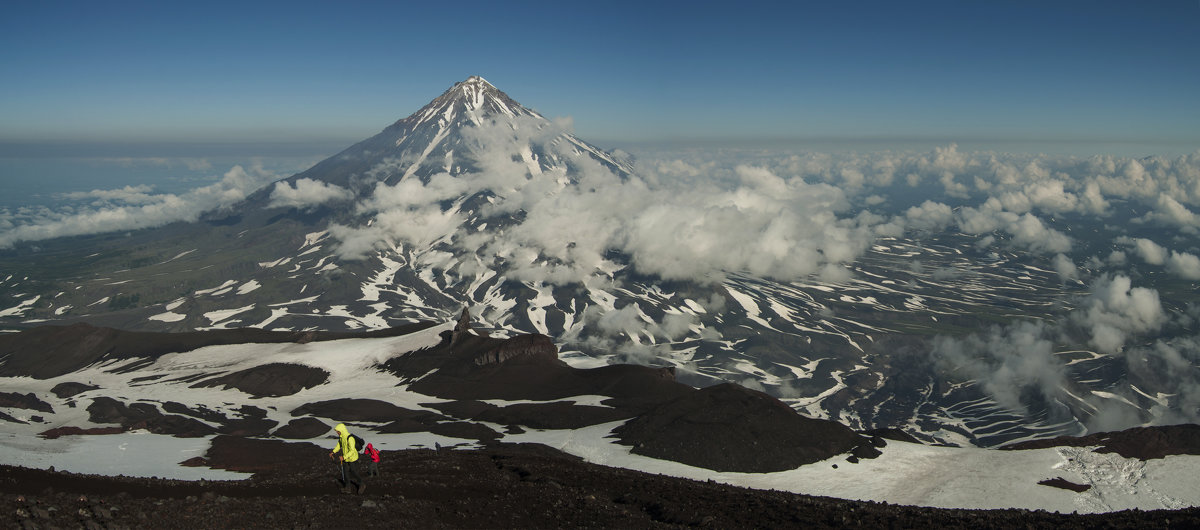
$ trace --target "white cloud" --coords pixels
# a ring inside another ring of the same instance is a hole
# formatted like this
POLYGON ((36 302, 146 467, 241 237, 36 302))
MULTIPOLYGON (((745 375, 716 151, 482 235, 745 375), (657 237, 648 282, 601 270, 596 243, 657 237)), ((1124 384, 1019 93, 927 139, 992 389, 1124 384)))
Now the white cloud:
MULTIPOLYGON (((1200 279, 1200 258, 1189 253, 1170 250, 1146 238, 1117 237, 1116 243, 1132 247, 1133 251, 1146 263, 1152 265, 1164 265, 1167 271, 1181 278, 1192 280, 1200 279)), ((1124 253, 1120 253, 1123 258, 1124 253)))
POLYGON ((932 353, 942 369, 958 375, 961 379, 977 381, 981 388, 1002 406, 1010 410, 1025 412, 1026 407, 1021 398, 1026 390, 1034 390, 1047 401, 1058 395, 1059 386, 1064 378, 1064 368, 1052 353, 1057 331, 1041 321, 1021 321, 1005 327, 996 326, 985 332, 960 338, 940 336, 935 339, 932 353))
POLYGON ((970 234, 983 234, 996 231, 1002 231, 1011 235, 1013 245, 1039 253, 1048 254, 1069 252, 1073 245, 1072 240, 1064 234, 1052 228, 1047 227, 1040 219, 1031 213, 1020 215, 1005 210, 1000 200, 990 198, 978 208, 964 207, 958 212, 958 226, 964 232, 970 234))
POLYGON ((1061 253, 1058 253, 1053 259, 1053 264, 1056 271, 1061 279, 1065 280, 1078 278, 1078 269, 1074 262, 1068 257, 1061 253))
POLYGON ((350 200, 354 197, 351 191, 336 185, 303 177, 290 184, 285 181, 277 182, 269 197, 268 208, 288 208, 309 209, 329 202, 350 200))
POLYGON ((1152 265, 1163 265, 1166 261, 1168 254, 1167 249, 1148 239, 1142 238, 1131 239, 1127 238, 1122 238, 1117 242, 1126 242, 1126 244, 1132 244, 1134 252, 1145 262, 1152 265))
POLYGON ((913 229, 931 231, 942 231, 954 222, 954 213, 948 205, 927 200, 919 206, 910 207, 905 214, 908 226, 913 229))
POLYGON ((1189 253, 1183 253, 1172 251, 1166 262, 1166 267, 1168 271, 1182 278, 1190 280, 1200 280, 1200 257, 1189 253))
MULTIPOLYGON (((1032 394, 1050 404, 1066 388, 1076 384, 1055 352, 1056 346, 1072 350, 1079 339, 1089 343, 1101 353, 1122 356, 1129 377, 1152 381, 1160 391, 1180 396, 1181 404, 1168 409, 1158 406, 1148 412, 1155 422, 1164 424, 1195 421, 1200 411, 1200 382, 1192 363, 1200 360, 1200 335, 1157 340, 1148 346, 1144 339, 1171 324, 1154 289, 1133 287, 1130 278, 1117 275, 1103 277, 1093 283, 1087 294, 1063 321, 1020 321, 962 337, 939 336, 934 339, 931 352, 939 367, 963 380, 974 380, 982 390, 1007 409, 1027 414, 1026 405, 1032 394), (1153 357, 1162 363, 1149 362, 1153 357)), ((1087 398, 1086 424, 1092 431, 1122 429, 1144 423, 1140 412, 1130 407, 1116 406, 1109 400, 1087 398)), ((1190 322, 1181 321, 1175 325, 1190 328, 1190 322)))
POLYGON ((1111 354, 1120 353, 1131 336, 1159 330, 1166 323, 1167 318, 1161 305, 1158 292, 1153 289, 1132 286, 1132 280, 1125 275, 1099 278, 1092 286, 1090 294, 1072 315, 1075 322, 1090 333, 1090 343, 1102 353, 1111 354))
POLYGON ((1045 226, 1041 220, 1027 212, 1015 222, 1009 225, 1006 229, 1013 235, 1013 242, 1017 245, 1039 253, 1058 253, 1069 252, 1073 246, 1070 238, 1061 232, 1045 226))
POLYGON ((153 187, 146 185, 128 186, 119 189, 101 190, 94 190, 86 192, 72 192, 60 194, 65 198, 78 201, 83 201, 91 199, 103 202, 113 202, 129 204, 147 204, 160 201, 161 197, 153 194, 153 187))
POLYGON ((28 219, 25 224, 16 225, 0 234, 0 248, 6 248, 22 241, 34 241, 60 237, 156 227, 179 221, 196 221, 203 212, 227 208, 246 198, 249 194, 277 177, 257 166, 248 170, 239 165, 226 172, 221 180, 211 185, 195 189, 181 195, 171 194, 149 195, 139 188, 130 188, 108 192, 94 191, 89 195, 112 200, 133 201, 133 204, 71 210, 61 213, 46 212, 28 219))
POLYGON ((1165 193, 1161 193, 1155 204, 1156 210, 1146 215, 1146 219, 1170 226, 1174 226, 1193 230, 1200 225, 1200 218, 1186 206, 1173 197, 1165 193))
POLYGON ((512 277, 527 281, 578 282, 596 274, 602 276, 617 268, 606 256, 612 249, 629 256, 636 271, 671 279, 719 280, 725 271, 740 271, 771 278, 795 278, 818 273, 845 275, 844 269, 826 266, 849 262, 861 255, 876 237, 874 227, 887 221, 881 217, 845 217, 849 204, 841 189, 822 183, 810 183, 797 174, 785 175, 764 165, 738 164, 721 170, 706 161, 644 165, 644 172, 662 168, 666 173, 621 177, 573 151, 568 143, 557 141, 557 130, 485 125, 467 135, 482 171, 455 175, 437 174, 424 183, 411 176, 392 186, 380 186, 358 209, 377 216, 369 228, 338 227, 333 233, 344 241, 339 253, 348 258, 360 256, 381 244, 422 246, 440 240, 462 251, 477 252, 487 261, 501 259, 512 277), (456 206, 441 214, 437 201, 454 201, 486 190, 495 199, 477 212, 484 217, 521 213, 510 226, 471 235, 459 228, 467 217, 456 206), (531 150, 571 160, 579 170, 571 175, 540 166, 533 176, 529 163, 511 153, 531 150), (713 171, 715 179, 696 176, 702 171, 713 171))

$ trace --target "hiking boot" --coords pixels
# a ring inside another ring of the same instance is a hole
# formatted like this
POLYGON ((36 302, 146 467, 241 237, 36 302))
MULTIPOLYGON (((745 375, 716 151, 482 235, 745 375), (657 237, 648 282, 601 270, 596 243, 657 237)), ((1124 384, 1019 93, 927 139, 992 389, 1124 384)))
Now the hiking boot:
POLYGON ((364 492, 366 488, 365 482, 364 484, 360 484, 357 489, 357 493, 360 494, 364 493, 364 492))

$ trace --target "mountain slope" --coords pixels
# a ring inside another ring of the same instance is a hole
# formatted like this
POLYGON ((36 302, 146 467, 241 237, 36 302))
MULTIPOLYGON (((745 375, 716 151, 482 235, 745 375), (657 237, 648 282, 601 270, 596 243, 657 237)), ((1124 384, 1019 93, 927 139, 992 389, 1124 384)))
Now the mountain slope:
MULTIPOLYGON (((735 449, 729 438, 743 433, 720 428, 695 438, 698 451, 657 456, 667 460, 685 458, 694 465, 744 471, 776 471, 794 468, 796 451, 808 462, 829 458, 869 442, 835 422, 804 418, 773 398, 754 391, 717 392, 698 390, 675 382, 671 371, 624 364, 577 370, 558 360, 557 349, 547 337, 527 334, 502 340, 473 332, 466 311, 456 326, 426 324, 359 334, 286 333, 251 330, 220 330, 174 334, 133 333, 81 325, 38 328, 0 338, 0 378, 7 388, 25 393, 0 392, 0 407, 11 408, 22 418, 5 414, 9 430, 33 431, 44 437, 140 429, 187 438, 224 434, 310 438, 328 433, 332 424, 349 420, 378 443, 388 439, 380 435, 427 431, 462 445, 491 445, 503 436, 494 429, 576 429, 645 416, 666 406, 675 411, 696 409, 691 396, 700 396, 707 409, 727 406, 747 421, 785 433, 784 437, 761 436, 752 448, 735 449), (64 361, 34 363, 32 357, 64 361)), ((651 448, 656 433, 640 434, 635 430, 622 434, 622 443, 651 448)), ((690 431, 676 429, 682 436, 693 437, 690 431)))
MULTIPOLYGON (((458 484, 458 493, 478 479, 453 467, 483 460, 501 481, 539 480, 530 469, 558 469, 565 488, 583 465, 562 467, 563 453, 596 464, 709 482, 826 496, 924 506, 1106 512, 1128 509, 1180 509, 1200 503, 1193 479, 1200 466, 1193 441, 1195 426, 1132 430, 1103 437, 1099 443, 1129 447, 1153 445, 1153 453, 1124 456, 1089 447, 1094 439, 1060 440, 1033 449, 1008 451, 929 446, 860 435, 832 421, 804 418, 774 398, 730 384, 694 390, 673 380, 671 371, 627 364, 577 370, 561 362, 546 336, 487 337, 472 330, 466 314, 461 320, 411 330, 335 337, 301 334, 254 343, 236 342, 244 332, 228 330, 157 336, 149 349, 138 341, 122 342, 82 368, 41 379, 30 377, 1 359, 0 394, 0 460, 78 473, 190 479, 198 482, 167 484, 176 490, 239 496, 275 496, 278 486, 319 499, 336 491, 326 459, 333 424, 342 423, 384 451, 384 478, 371 480, 367 496, 409 494, 431 452, 463 452, 461 456, 434 459, 439 483, 458 484), (531 460, 511 470, 493 462, 532 452, 531 460)), ((119 338, 123 332, 96 330, 74 334, 57 347, 66 352, 90 343, 96 332, 119 338)), ((6 468, 0 472, 32 480, 58 480, 36 471, 6 468)), ((0 338, 0 352, 22 342, 37 329, 0 338)), ((142 479, 109 479, 85 483, 160 484, 142 479)), ((664 481, 662 488, 684 487, 680 482, 664 481)), ((632 476, 626 471, 612 470, 613 478, 632 476)), ((3 487, 18 494, 22 483, 3 487)))
MULTIPOLYGON (((203 220, 151 230, 47 241, 0 256, 6 275, 0 281, 0 321, 10 327, 80 322, 126 330, 178 332, 249 327, 282 332, 375 330, 420 322, 449 320, 468 305, 480 326, 499 338, 536 332, 562 344, 564 361, 580 367, 629 362, 674 369, 680 382, 699 387, 730 381, 765 391, 810 416, 836 420, 857 429, 900 428, 925 441, 991 446, 1040 437, 1081 434, 1102 409, 1145 422, 1181 406, 1176 383, 1149 370, 1126 374, 1122 357, 1075 349, 1061 352, 1065 371, 1062 395, 1048 397, 1028 391, 1004 402, 958 365, 974 366, 984 374, 1003 370, 977 358, 954 363, 931 354, 934 336, 961 336, 1016 322, 1054 319, 1085 293, 1078 282, 1063 282, 1043 258, 977 247, 977 239, 960 233, 868 235, 854 217, 829 221, 762 214, 735 192, 717 199, 724 221, 760 214, 764 220, 736 237, 752 244, 726 249, 729 238, 705 237, 731 224, 700 225, 683 210, 664 206, 628 161, 577 139, 564 124, 545 119, 480 78, 471 76, 409 116, 309 169, 265 187, 232 208, 208 213, 203 220), (836 273, 829 277, 815 270, 780 278, 756 267, 759 259, 784 267, 810 259, 836 273), (775 232, 797 226, 814 233, 791 247, 773 246, 775 232), (717 256, 726 269, 696 271, 697 256, 717 256), (844 241, 869 239, 870 248, 845 248, 844 241), (637 220, 603 212, 645 211, 637 220)), ((792 201, 838 202, 839 191, 806 183, 793 190, 792 201)))

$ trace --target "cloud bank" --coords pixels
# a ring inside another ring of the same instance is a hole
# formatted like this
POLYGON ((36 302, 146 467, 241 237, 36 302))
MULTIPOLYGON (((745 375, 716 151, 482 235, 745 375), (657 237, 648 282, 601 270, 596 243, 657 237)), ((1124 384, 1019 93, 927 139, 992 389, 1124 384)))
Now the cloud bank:
MULTIPOLYGON (((503 125, 474 129, 471 138, 480 167, 477 172, 457 175, 438 173, 423 183, 415 177, 376 187, 371 197, 358 205, 359 212, 374 216, 370 227, 338 227, 332 232, 342 240, 342 257, 360 257, 380 246, 408 245, 419 248, 439 240, 459 249, 478 253, 487 261, 505 261, 510 277, 559 283, 577 282, 620 268, 607 257, 611 251, 627 255, 636 271, 669 279, 719 279, 723 271, 747 271, 764 277, 793 278, 831 270, 860 256, 875 236, 873 228, 880 220, 872 216, 839 216, 850 206, 844 193, 834 186, 794 177, 785 178, 768 169, 750 164, 735 165, 725 180, 619 176, 539 129, 524 137, 503 125), (470 215, 456 208, 442 210, 439 201, 460 201, 477 195, 489 197, 474 215, 508 222, 502 231, 471 232, 462 228, 470 215), (569 161, 576 170, 570 175, 554 168, 538 168, 535 179, 527 162, 511 156, 525 143, 569 161)), ((667 169, 687 173, 697 169, 681 161, 667 169)))
POLYGON ((244 199, 251 193, 278 177, 256 165, 248 169, 238 165, 226 172, 219 182, 180 194, 153 194, 148 187, 128 187, 117 190, 97 190, 73 195, 74 199, 92 201, 78 207, 65 210, 27 209, 16 212, 4 212, 0 217, 0 248, 8 248, 19 242, 44 240, 52 238, 158 227, 174 222, 196 220, 205 212, 227 208, 244 199))
POLYGON ((291 183, 281 181, 276 183, 269 197, 268 208, 295 208, 303 210, 311 209, 326 203, 340 201, 347 201, 353 199, 353 193, 349 190, 336 185, 307 178, 303 178, 291 183))
MULTIPOLYGON (((460 251, 478 252, 484 263, 503 262, 513 278, 562 284, 611 275, 611 252, 624 256, 635 271, 668 279, 718 281, 730 270, 785 281, 817 274, 829 279, 846 276, 845 265, 860 257, 880 237, 950 230, 979 238, 980 245, 1029 252, 1048 258, 1064 280, 1080 277, 1073 264, 1107 260, 1116 247, 1102 255, 1080 255, 1066 218, 1087 218, 1102 222, 1112 217, 1115 203, 1142 205, 1147 213, 1131 221, 1135 226, 1200 227, 1200 221, 1185 214, 1200 203, 1200 153, 1174 159, 1077 158, 961 152, 954 144, 927 153, 797 154, 744 150, 665 153, 639 161, 634 176, 619 176, 580 153, 561 136, 570 132, 567 121, 548 125, 527 121, 514 126, 492 123, 468 130, 467 143, 478 166, 468 173, 435 175, 426 182, 411 177, 397 181, 402 163, 390 160, 368 173, 395 183, 378 185, 357 211, 374 219, 371 226, 336 226, 341 258, 358 259, 378 249, 442 242, 460 251), (512 216, 502 231, 475 232, 464 228, 473 219, 506 216, 512 216), (571 171, 530 162, 531 151, 570 161, 571 171), (472 196, 486 196, 488 202, 472 213, 458 209, 472 196)), ((1171 261, 1171 271, 1180 276, 1200 274, 1200 265, 1182 252, 1171 261)), ((1168 253, 1157 264, 1167 266, 1168 253)))
POLYGON ((1036 403, 1053 408, 1055 404, 1072 403, 1085 413, 1085 425, 1092 431, 1118 430, 1146 423, 1167 424, 1200 421, 1200 334, 1196 333, 1199 309, 1191 305, 1185 312, 1172 313, 1164 309, 1157 290, 1135 286, 1129 277, 1118 275, 1098 277, 1062 321, 1022 321, 959 337, 939 336, 933 340, 931 352, 939 367, 961 380, 975 380, 983 391, 1005 409, 1028 414, 1027 405, 1036 403), (1122 367, 1125 381, 1096 395, 1074 383, 1067 360, 1058 353, 1077 349, 1086 345, 1122 367), (1133 389, 1137 384, 1156 389, 1158 397, 1146 412, 1129 405, 1147 391, 1133 389))

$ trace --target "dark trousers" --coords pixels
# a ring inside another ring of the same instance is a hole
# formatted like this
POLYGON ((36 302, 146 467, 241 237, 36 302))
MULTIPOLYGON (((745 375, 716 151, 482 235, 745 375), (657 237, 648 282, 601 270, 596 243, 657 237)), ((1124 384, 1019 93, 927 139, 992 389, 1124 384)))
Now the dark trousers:
POLYGON ((350 462, 344 462, 343 460, 342 465, 343 476, 347 484, 353 485, 356 488, 364 482, 358 473, 358 461, 350 462))
POLYGON ((369 461, 368 464, 367 476, 379 476, 378 466, 378 462, 373 461, 369 461))

